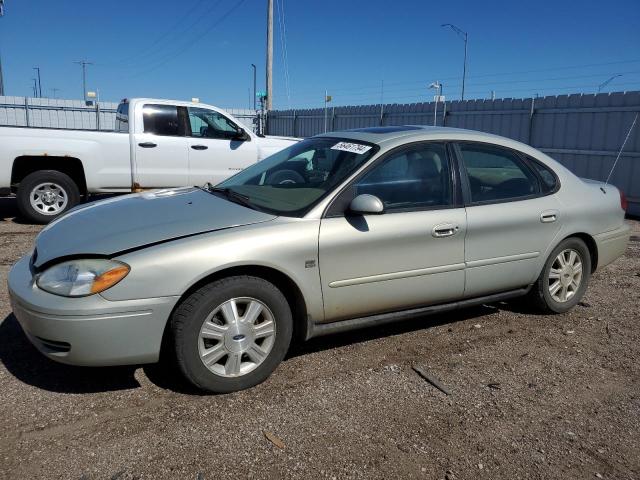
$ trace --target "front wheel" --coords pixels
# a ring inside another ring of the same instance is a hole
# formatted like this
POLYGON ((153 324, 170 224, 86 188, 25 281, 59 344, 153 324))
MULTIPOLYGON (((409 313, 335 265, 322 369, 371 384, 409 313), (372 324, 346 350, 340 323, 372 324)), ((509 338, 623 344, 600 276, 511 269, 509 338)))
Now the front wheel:
POLYGON ((186 298, 173 314, 171 321, 176 358, 182 374, 195 386, 203 390, 216 393, 227 393, 248 388, 261 383, 273 372, 288 350, 292 334, 292 316, 290 308, 281 291, 264 279, 248 276, 237 276, 215 281, 199 289, 186 298))
POLYGON ((546 262, 544 268, 529 295, 533 304, 543 311, 549 313, 563 313, 574 307, 582 298, 586 290, 591 272, 591 259, 589 251, 585 243, 579 238, 573 237, 564 240, 553 250, 546 262))
POLYGON ((23 217, 35 223, 44 224, 49 222, 79 203, 80 199, 80 193, 77 185, 68 175, 54 170, 44 170, 31 173, 21 180, 17 192, 17 200, 18 208, 23 217))

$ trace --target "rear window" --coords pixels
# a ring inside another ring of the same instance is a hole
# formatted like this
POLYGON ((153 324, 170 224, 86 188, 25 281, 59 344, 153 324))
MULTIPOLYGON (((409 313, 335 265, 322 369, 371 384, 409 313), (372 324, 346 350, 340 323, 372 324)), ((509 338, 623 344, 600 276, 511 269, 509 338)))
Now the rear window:
POLYGON ((164 105, 148 104, 143 106, 143 117, 144 133, 148 133, 165 136, 178 136, 182 134, 179 127, 178 112, 178 107, 173 105, 164 105))
POLYGON ((129 133, 129 117, 128 119, 129 111, 129 103, 128 102, 124 103, 119 103, 116 114, 116 119, 115 130, 118 132, 122 132, 129 133))
POLYGON ((541 184, 541 190, 543 194, 550 193, 556 190, 558 184, 558 180, 556 174, 548 167, 542 163, 528 156, 529 163, 532 165, 539 175, 542 181, 541 184))

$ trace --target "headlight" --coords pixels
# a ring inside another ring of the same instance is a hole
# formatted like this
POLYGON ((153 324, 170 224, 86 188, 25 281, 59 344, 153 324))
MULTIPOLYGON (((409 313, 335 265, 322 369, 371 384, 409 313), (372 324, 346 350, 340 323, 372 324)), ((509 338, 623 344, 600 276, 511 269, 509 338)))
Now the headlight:
POLYGON ((81 259, 68 261, 52 266, 37 277, 36 283, 38 287, 50 293, 68 297, 78 297, 92 295, 103 291, 113 286, 125 277, 131 269, 126 263, 108 259, 81 259))

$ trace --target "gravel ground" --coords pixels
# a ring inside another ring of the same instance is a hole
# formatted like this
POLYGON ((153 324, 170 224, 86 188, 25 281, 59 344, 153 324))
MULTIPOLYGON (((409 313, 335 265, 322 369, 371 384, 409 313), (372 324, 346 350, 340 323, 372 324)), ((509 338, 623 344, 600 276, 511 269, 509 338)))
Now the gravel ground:
POLYGON ((4 478, 122 479, 313 478, 399 478, 452 479, 581 478, 640 479, 640 222, 632 221, 634 233, 625 257, 595 274, 582 304, 569 313, 556 316, 539 316, 517 305, 499 304, 419 319, 392 326, 317 339, 295 349, 267 382, 251 390, 225 396, 202 396, 190 390, 177 377, 154 366, 90 369, 62 366, 45 359, 29 344, 12 314, 4 285, 9 267, 30 248, 39 227, 14 222, 15 202, 0 199, 0 400, 0 475, 4 478), (412 365, 420 365, 450 390, 448 397, 413 372, 412 365))

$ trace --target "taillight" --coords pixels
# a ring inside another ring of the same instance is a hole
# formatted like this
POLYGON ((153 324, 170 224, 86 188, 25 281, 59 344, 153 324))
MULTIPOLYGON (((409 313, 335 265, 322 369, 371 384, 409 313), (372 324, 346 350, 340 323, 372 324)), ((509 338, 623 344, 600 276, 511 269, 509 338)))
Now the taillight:
POLYGON ((625 211, 626 211, 628 206, 628 202, 626 197, 622 190, 620 190, 620 202, 621 208, 625 211))

